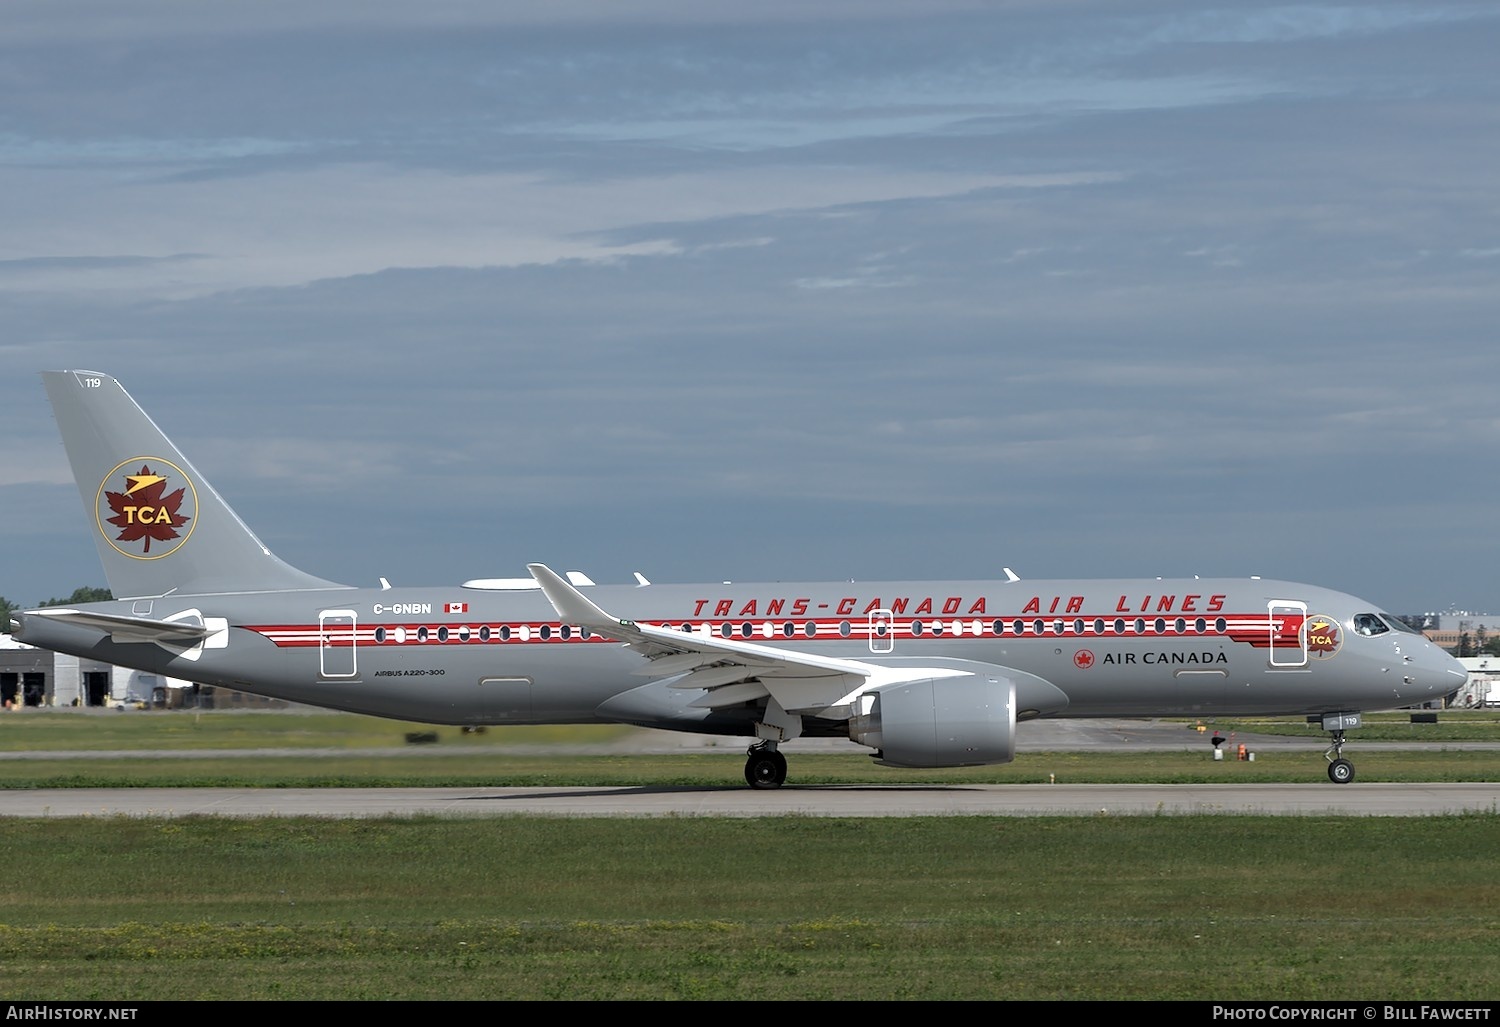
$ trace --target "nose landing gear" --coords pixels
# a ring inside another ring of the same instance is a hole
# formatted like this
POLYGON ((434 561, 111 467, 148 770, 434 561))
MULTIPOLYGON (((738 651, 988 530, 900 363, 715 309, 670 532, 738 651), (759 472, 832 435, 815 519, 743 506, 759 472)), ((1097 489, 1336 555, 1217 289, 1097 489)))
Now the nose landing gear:
POLYGON ((1332 736, 1330 748, 1325 752, 1325 757, 1328 761, 1328 775, 1331 781, 1336 784, 1348 784, 1354 779, 1355 771, 1352 762, 1342 757, 1342 749, 1345 743, 1345 732, 1341 729, 1335 729, 1330 732, 1332 736))

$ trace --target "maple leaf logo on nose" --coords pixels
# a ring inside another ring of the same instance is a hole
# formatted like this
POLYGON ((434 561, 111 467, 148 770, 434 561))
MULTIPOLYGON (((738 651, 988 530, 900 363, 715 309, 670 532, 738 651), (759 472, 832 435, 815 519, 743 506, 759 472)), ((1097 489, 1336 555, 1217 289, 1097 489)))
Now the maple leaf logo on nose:
POLYGON ((185 496, 182 487, 163 496, 168 480, 165 476, 153 473, 148 465, 143 465, 138 473, 125 475, 127 485, 123 492, 106 491, 105 496, 114 515, 107 522, 121 529, 115 540, 121 542, 144 541, 143 553, 149 553, 152 540, 164 542, 180 537, 177 529, 185 525, 191 518, 178 512, 185 496))

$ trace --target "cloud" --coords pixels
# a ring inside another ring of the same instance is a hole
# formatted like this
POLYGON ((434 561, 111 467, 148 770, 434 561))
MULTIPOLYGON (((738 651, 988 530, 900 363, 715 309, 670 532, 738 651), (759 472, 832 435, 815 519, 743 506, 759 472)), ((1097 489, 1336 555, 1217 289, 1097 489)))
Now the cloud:
POLYGON ((181 297, 228 289, 305 284, 315 280, 374 273, 393 267, 499 267, 673 252, 676 246, 662 239, 623 243, 607 241, 606 233, 642 223, 688 221, 962 194, 979 189, 1068 186, 1103 180, 1111 176, 1075 174, 1029 176, 836 168, 773 168, 589 181, 561 181, 520 174, 456 174, 366 164, 264 173, 249 179, 178 181, 94 172, 0 169, 0 187, 46 201, 16 212, 0 245, 0 289, 107 291, 181 297))

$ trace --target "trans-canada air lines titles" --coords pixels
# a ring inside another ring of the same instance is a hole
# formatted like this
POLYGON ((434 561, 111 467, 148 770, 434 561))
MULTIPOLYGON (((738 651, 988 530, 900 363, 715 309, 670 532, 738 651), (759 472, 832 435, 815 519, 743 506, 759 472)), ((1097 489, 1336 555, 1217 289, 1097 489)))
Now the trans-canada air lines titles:
MULTIPOLYGON (((929 616, 984 615, 989 613, 987 597, 969 598, 949 595, 941 600, 928 595, 914 601, 913 597, 897 596, 887 602, 880 596, 865 601, 858 597, 843 597, 835 603, 815 603, 809 598, 696 599, 693 618, 806 616, 811 611, 832 611, 836 616, 847 616, 884 611, 894 615, 929 616)), ((1143 595, 1139 599, 1123 594, 1115 601, 1111 613, 1214 613, 1222 611, 1226 598, 1224 594, 1143 595)), ((1033 596, 1018 613, 1023 616, 1041 613, 1075 615, 1084 613, 1087 596, 1033 596)))

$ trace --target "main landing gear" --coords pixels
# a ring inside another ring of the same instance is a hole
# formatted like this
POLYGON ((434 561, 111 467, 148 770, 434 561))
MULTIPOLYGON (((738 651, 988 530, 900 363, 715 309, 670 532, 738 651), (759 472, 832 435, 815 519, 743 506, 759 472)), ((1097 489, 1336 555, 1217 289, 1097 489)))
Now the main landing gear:
POLYGON ((785 757, 778 751, 774 742, 761 742, 749 747, 744 773, 747 783, 754 789, 772 789, 780 787, 785 781, 787 772, 787 763, 785 757))
POLYGON ((1332 729, 1331 734, 1331 744, 1324 757, 1328 760, 1328 776, 1333 783, 1340 784, 1350 783, 1354 779, 1355 771, 1353 764, 1349 760, 1342 757, 1342 750, 1345 743, 1345 732, 1341 729, 1332 729))

